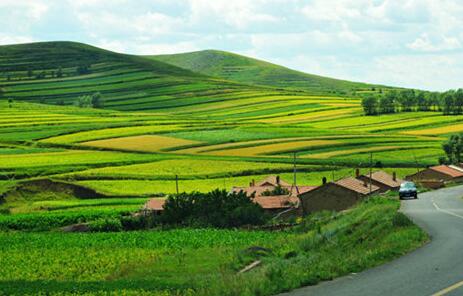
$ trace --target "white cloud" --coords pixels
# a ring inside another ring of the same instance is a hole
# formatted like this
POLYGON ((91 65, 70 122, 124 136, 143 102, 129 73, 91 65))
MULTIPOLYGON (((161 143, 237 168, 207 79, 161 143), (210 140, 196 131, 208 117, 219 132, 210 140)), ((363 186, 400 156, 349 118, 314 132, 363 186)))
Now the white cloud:
POLYGON ((261 11, 263 7, 271 1, 259 0, 247 1, 249 0, 216 0, 212 1, 206 0, 189 0, 190 10, 191 10, 190 21, 193 23, 197 23, 214 20, 221 21, 222 19, 224 23, 238 29, 244 29, 253 24, 258 23, 278 22, 281 18, 261 11))
POLYGON ((412 42, 406 45, 411 49, 418 51, 428 52, 432 52, 450 50, 461 49, 462 47, 460 41, 455 37, 448 37, 444 36, 435 42, 432 41, 427 33, 423 33, 423 34, 412 42))
POLYGON ((23 43, 29 43, 34 41, 34 39, 32 37, 28 36, 13 36, 7 35, 0 33, 0 45, 5 45, 23 43))

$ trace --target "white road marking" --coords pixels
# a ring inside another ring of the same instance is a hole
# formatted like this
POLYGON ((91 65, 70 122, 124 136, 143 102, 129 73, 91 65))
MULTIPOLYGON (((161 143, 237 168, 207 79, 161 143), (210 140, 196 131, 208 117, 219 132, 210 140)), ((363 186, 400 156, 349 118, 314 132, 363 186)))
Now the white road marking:
POLYGON ((437 210, 450 215, 463 219, 463 216, 447 210, 441 209, 435 202, 433 197, 432 199, 432 203, 433 205, 436 209, 437 210))
MULTIPOLYGON (((463 286, 463 281, 461 281, 442 290, 436 293, 432 294, 432 296, 443 296, 463 286)), ((435 197, 432 197, 432 203, 433 205, 436 209, 437 210, 450 215, 463 219, 463 216, 457 214, 447 210, 442 209, 435 203, 434 198, 435 197)))

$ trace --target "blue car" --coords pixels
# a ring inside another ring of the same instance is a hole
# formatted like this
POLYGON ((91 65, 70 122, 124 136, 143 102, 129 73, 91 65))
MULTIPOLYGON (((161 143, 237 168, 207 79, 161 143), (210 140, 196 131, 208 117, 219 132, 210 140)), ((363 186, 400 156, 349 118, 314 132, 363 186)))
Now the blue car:
POLYGON ((399 191, 399 197, 401 200, 404 199, 411 199, 409 198, 417 199, 417 190, 416 185, 412 182, 405 182, 401 184, 399 191))

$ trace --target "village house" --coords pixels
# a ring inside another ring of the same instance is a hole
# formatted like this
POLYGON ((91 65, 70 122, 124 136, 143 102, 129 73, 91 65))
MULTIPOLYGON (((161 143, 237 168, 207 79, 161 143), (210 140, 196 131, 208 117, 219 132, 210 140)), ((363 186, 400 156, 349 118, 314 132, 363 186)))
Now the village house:
POLYGON ((351 207, 357 203, 357 202, 371 194, 380 192, 380 188, 374 184, 356 179, 352 177, 349 177, 333 182, 326 183, 315 189, 299 194, 299 197, 301 201, 303 213, 305 215, 315 212, 325 210, 341 211, 351 207))
POLYGON ((142 209, 143 214, 145 215, 149 214, 154 215, 159 215, 164 209, 164 205, 166 201, 166 198, 152 198, 146 202, 142 209))
MULTIPOLYGON (((266 211, 271 214, 276 215, 283 213, 299 213, 300 209, 300 201, 298 197, 299 194, 307 192, 316 188, 313 186, 294 186, 280 179, 280 176, 270 176, 257 183, 253 179, 248 187, 233 187, 231 192, 238 192, 243 191, 249 196, 254 196, 253 201, 261 206, 266 211)), ((166 198, 153 198, 146 202, 142 210, 146 214, 159 214, 163 211, 163 207, 165 203, 166 198)))
POLYGON ((463 181, 463 168, 453 165, 440 165, 436 166, 433 166, 406 177, 407 180, 417 183, 421 184, 426 187, 434 188, 443 186, 446 182, 459 182, 463 181))
MULTIPOLYGON (((383 193, 389 191, 398 191, 401 185, 404 181, 398 178, 395 172, 391 175, 383 171, 376 171, 371 174, 371 181, 373 185, 379 187, 379 192, 383 193)), ((370 181, 370 175, 368 174, 360 175, 358 168, 356 171, 356 178, 361 181, 369 183, 370 181)))
POLYGON ((254 196, 253 200, 260 205, 263 209, 272 214, 277 214, 293 209, 297 213, 300 209, 300 202, 298 195, 315 189, 315 186, 294 186, 284 181, 278 176, 270 176, 257 183, 253 179, 248 187, 233 187, 231 191, 236 192, 244 191, 249 196, 254 196))

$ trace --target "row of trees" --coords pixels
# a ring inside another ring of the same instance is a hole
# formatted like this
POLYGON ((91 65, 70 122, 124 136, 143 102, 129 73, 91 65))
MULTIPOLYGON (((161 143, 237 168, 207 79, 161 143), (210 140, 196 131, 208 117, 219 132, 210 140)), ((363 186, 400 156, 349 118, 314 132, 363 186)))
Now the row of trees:
POLYGON ((362 105, 365 115, 371 115, 388 114, 400 112, 431 111, 439 111, 447 115, 455 114, 453 115, 463 114, 463 89, 459 89, 457 90, 452 90, 441 93, 435 92, 428 92, 409 90, 396 91, 394 90, 387 92, 379 97, 371 96, 365 97, 362 101, 362 105))
MULTIPOLYGON (((35 71, 32 69, 28 69, 26 74, 28 79, 43 79, 47 77, 56 78, 62 78, 64 75, 62 67, 61 66, 54 70, 50 70, 46 71, 46 70, 35 71)), ((76 67, 76 74, 79 75, 83 75, 92 73, 91 66, 90 64, 81 64, 76 67)), ((7 73, 6 76, 6 80, 11 82, 12 78, 11 74, 7 73)), ((21 77, 18 77, 17 80, 21 80, 21 77)))

